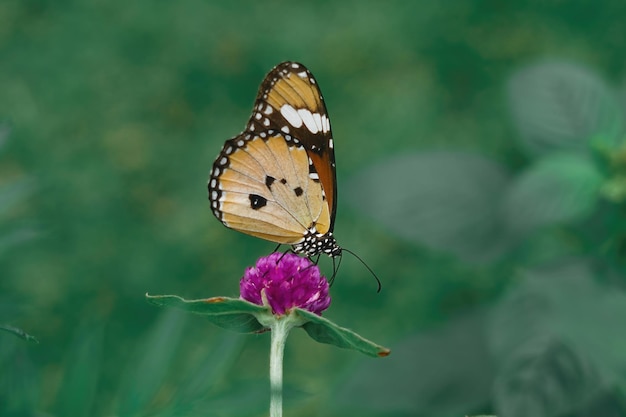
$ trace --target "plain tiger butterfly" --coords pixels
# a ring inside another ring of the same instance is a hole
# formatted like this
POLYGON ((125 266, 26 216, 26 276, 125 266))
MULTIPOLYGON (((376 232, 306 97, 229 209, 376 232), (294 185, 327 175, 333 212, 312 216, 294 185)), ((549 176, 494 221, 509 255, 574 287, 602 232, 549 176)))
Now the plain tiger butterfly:
POLYGON ((342 250, 332 235, 337 202, 335 161, 331 128, 323 98, 315 78, 304 65, 294 62, 283 62, 272 69, 262 82, 256 98, 252 114, 243 132, 225 143, 213 166, 208 186, 209 198, 214 215, 226 226, 238 231, 277 243, 291 245, 294 252, 304 254, 310 257, 323 253, 333 257, 341 256, 342 250))
MULTIPOLYGON (((333 235, 333 230, 337 204, 336 168, 333 141, 329 118, 319 86, 311 73, 304 65, 294 62, 283 62, 272 69, 260 85, 251 116, 244 131, 226 142, 213 165, 208 185, 209 197, 213 213, 226 227, 273 242, 290 245, 293 251, 311 257, 324 253, 334 259, 341 256, 343 251, 350 253, 363 263, 376 279, 379 292, 382 286, 377 276, 356 254, 338 245, 333 235)), ((334 269, 333 279, 337 270, 338 264, 334 269)))

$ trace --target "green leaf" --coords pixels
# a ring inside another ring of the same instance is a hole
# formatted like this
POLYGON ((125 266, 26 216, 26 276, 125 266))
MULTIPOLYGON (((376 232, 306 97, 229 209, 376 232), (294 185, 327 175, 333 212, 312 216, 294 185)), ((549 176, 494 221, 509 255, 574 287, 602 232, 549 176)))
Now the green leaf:
POLYGON ((594 272, 584 260, 570 260, 553 266, 527 271, 521 276, 518 286, 510 291, 494 310, 489 334, 492 352, 501 366, 496 384, 495 401, 502 415, 520 416, 531 415, 540 417, 551 416, 583 407, 589 402, 612 391, 615 385, 620 383, 626 370, 626 336, 623 331, 622 317, 626 317, 626 294, 622 289, 597 284, 594 272))
POLYGON ((249 302, 238 298, 220 297, 216 297, 204 299, 187 300, 175 295, 164 295, 152 296, 147 294, 146 296, 149 302, 159 306, 176 308, 182 310, 206 316, 213 324, 226 329, 242 333, 258 332, 266 329, 257 320, 254 314, 257 313, 267 312, 267 308, 249 302))
MULTIPOLYGON (((265 327, 258 322, 257 315, 270 315, 269 309, 238 298, 216 297, 205 299, 189 300, 173 295, 153 296, 147 295, 149 301, 159 306, 172 307, 186 311, 207 316, 212 323, 224 328, 242 333, 263 331, 265 327)), ((340 327, 328 320, 308 311, 300 309, 294 309, 295 313, 308 322, 301 326, 313 339, 321 343, 331 344, 343 348, 356 350, 370 356, 377 357, 387 356, 390 352, 387 348, 378 345, 362 337, 350 330, 340 327)))
POLYGON ((178 311, 170 310, 163 313, 153 326, 142 345, 135 353, 135 360, 131 361, 125 372, 118 398, 117 415, 130 417, 143 413, 161 387, 180 341, 183 333, 186 316, 178 311))
POLYGON ((2 330, 13 334, 16 336, 28 341, 39 343, 39 342, 35 337, 30 335, 21 329, 8 325, 4 324, 6 325, 0 325, 0 330, 2 330))
POLYGON ((300 309, 295 309, 298 315, 309 321, 302 326, 310 337, 319 342, 333 345, 342 348, 354 350, 358 351, 372 357, 384 357, 390 355, 390 350, 374 343, 360 336, 351 330, 341 327, 322 317, 308 311, 300 309))
POLYGON ((541 340, 531 339, 514 350, 508 361, 500 371, 494 385, 494 396, 496 408, 501 415, 513 417, 555 417, 578 409, 599 393, 604 386, 591 363, 572 347, 555 338, 541 340))
POLYGON ((614 147, 622 140, 623 128, 622 110, 614 94, 599 76, 581 65, 559 61, 547 61, 528 66, 513 74, 508 84, 508 97, 513 119, 520 133, 523 146, 533 155, 541 155, 560 150, 586 150, 592 138, 601 138, 603 143, 610 144, 614 147))
POLYGON ((626 199, 626 176, 622 175, 618 175, 605 181, 601 188, 600 193, 602 197, 609 201, 614 203, 619 204, 623 203, 626 199))
POLYGON ((375 219, 403 238, 439 250, 450 252, 467 261, 490 261, 501 253, 509 244, 508 238, 502 231, 498 209, 501 198, 509 182, 509 176, 501 166, 481 156, 467 153, 432 151, 392 157, 362 172, 343 188, 351 204, 375 219))
POLYGON ((553 154, 540 160, 523 173, 511 184, 503 202, 503 211, 510 230, 516 235, 523 235, 545 226, 582 220, 592 212, 597 201, 603 178, 590 157, 580 154, 569 153, 567 154, 553 154))

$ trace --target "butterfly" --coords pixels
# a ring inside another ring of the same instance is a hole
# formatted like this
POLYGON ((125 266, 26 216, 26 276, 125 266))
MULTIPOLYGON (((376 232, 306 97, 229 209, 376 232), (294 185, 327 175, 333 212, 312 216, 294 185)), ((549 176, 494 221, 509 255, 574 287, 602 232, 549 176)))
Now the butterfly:
POLYGON ((276 243, 290 245, 293 251, 310 257, 325 254, 333 258, 341 256, 342 252, 333 235, 337 201, 336 167, 331 127, 324 100, 317 82, 311 73, 304 65, 294 62, 283 62, 272 69, 260 85, 251 116, 244 131, 226 142, 213 165, 208 185, 209 197, 213 213, 226 227, 276 243))

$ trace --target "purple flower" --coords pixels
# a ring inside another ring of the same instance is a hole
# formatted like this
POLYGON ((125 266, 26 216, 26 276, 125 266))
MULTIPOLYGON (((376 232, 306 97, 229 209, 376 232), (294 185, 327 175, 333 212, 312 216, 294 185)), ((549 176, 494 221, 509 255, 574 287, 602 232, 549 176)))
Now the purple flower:
POLYGON ((308 259, 300 257, 291 253, 273 253, 268 256, 260 258, 257 262, 255 267, 248 267, 245 272, 240 282, 240 288, 241 298, 259 305, 264 305, 262 293, 275 315, 282 315, 295 307, 307 310, 319 315, 330 305, 330 297, 328 293, 329 286, 327 281, 320 273, 319 268, 308 259))

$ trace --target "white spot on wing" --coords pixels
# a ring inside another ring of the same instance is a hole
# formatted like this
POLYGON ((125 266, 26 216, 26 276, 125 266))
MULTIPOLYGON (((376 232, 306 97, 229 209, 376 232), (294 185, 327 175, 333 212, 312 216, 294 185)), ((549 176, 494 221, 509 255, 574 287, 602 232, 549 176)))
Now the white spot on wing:
POLYGON ((285 133, 289 133, 289 129, 288 126, 284 126, 281 128, 281 132, 282 131, 285 133))
POLYGON ((298 75, 299 77, 303 78, 307 78, 307 72, 305 71, 301 71, 303 72, 299 72, 298 75))
POLYGON ((280 110, 281 114, 293 127, 298 128, 302 126, 303 121, 297 111, 289 104, 284 104, 280 110))
POLYGON ((313 113, 313 117, 315 121, 315 123, 318 129, 318 131, 322 131, 324 130, 323 123, 321 117, 319 113, 313 113))
POLYGON ((324 114, 322 117, 322 123, 323 127, 322 130, 325 134, 326 133, 330 131, 330 123, 328 117, 324 114))
POLYGON ((309 131, 314 134, 318 132, 318 128, 316 124, 315 120, 311 112, 307 109, 299 109, 297 112, 299 116, 309 131))
POLYGON ((273 112, 273 108, 269 105, 267 105, 264 111, 264 114, 269 115, 273 112))

